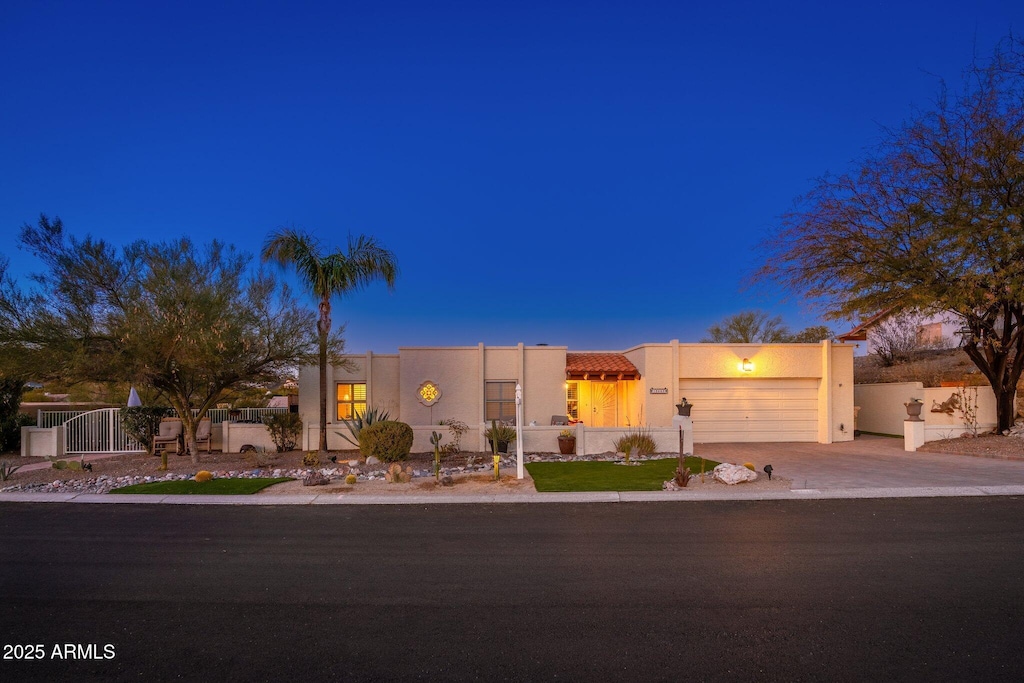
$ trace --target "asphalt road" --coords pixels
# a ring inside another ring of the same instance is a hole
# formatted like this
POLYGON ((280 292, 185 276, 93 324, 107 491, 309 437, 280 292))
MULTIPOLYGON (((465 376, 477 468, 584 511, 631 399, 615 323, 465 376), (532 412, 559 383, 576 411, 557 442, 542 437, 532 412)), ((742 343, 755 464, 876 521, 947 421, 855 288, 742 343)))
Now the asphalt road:
POLYGON ((1024 498, 991 498, 769 502, 414 506, 244 507, 24 504, 0 504, 0 631, 3 643, 0 680, 581 680, 1024 680, 1024 498), (26 662, 26 645, 43 658, 26 662))

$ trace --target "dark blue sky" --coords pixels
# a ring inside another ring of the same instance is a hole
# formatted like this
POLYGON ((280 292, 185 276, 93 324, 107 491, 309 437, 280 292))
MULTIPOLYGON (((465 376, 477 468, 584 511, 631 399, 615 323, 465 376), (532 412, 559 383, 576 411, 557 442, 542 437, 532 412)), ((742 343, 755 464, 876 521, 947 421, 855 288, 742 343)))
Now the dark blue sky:
POLYGON ((584 349, 622 349, 646 341, 697 341, 714 321, 748 308, 770 309, 795 329, 820 322, 814 312, 768 288, 744 288, 744 280, 761 261, 755 246, 816 176, 843 171, 879 138, 879 125, 897 126, 915 107, 928 107, 941 76, 954 85, 975 52, 983 56, 1009 31, 1024 32, 1024 4, 1017 0, 878 2, 542 2, 202 2, 5 2, 0 19, 0 247, 19 277, 37 268, 14 244, 18 228, 43 213, 61 216, 70 231, 122 243, 138 238, 219 238, 255 254, 269 230, 287 224, 308 229, 339 246, 348 232, 374 234, 396 252, 402 272, 394 294, 378 286, 338 302, 334 320, 347 323, 348 351, 392 352, 400 345, 551 343, 584 349))

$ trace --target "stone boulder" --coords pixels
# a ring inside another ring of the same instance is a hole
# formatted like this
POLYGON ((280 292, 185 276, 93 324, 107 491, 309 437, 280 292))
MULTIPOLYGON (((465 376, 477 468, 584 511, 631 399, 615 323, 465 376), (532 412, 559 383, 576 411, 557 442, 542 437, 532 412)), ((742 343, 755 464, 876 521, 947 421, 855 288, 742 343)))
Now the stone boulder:
POLYGON ((746 467, 727 463, 723 463, 716 466, 712 473, 712 477, 718 481, 728 485, 733 485, 750 481, 755 481, 757 478, 757 474, 746 467))

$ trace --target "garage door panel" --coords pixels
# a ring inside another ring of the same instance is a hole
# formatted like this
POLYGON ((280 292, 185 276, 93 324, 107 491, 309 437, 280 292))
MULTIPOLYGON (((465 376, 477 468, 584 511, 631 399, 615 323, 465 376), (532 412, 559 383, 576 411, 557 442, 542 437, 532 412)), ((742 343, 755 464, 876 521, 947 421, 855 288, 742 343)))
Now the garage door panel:
POLYGON ((680 380, 680 394, 695 405, 692 414, 695 442, 817 441, 818 423, 818 379, 774 379, 762 380, 738 378, 713 380, 680 380))

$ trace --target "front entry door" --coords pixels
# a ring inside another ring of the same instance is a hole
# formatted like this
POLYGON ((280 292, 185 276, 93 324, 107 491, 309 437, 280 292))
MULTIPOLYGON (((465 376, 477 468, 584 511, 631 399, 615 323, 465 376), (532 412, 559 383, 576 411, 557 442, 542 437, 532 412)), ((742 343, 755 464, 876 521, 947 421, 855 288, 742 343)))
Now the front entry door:
POLYGON ((591 383, 591 416, 586 425, 596 427, 617 427, 617 382, 599 382, 595 381, 591 383))

